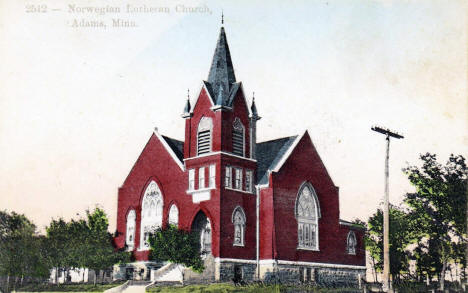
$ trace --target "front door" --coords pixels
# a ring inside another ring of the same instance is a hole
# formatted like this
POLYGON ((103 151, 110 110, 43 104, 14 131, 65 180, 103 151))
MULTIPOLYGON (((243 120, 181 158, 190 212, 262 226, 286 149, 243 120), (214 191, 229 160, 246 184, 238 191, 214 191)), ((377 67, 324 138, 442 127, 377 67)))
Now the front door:
POLYGON ((134 268, 126 268, 126 280, 133 280, 133 278, 134 268))
POLYGON ((211 224, 210 221, 202 211, 200 211, 196 216, 192 224, 192 231, 198 232, 200 236, 200 245, 201 253, 206 255, 207 254, 211 254, 212 234, 211 224))

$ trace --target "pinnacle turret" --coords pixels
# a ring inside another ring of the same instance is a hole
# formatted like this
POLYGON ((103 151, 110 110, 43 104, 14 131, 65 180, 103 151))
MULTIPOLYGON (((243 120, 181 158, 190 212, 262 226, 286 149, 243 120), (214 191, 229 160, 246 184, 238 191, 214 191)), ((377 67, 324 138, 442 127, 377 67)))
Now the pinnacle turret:
POLYGON ((260 117, 259 117, 257 109, 255 103, 255 97, 253 97, 252 102, 251 108, 252 118, 259 120, 260 117))

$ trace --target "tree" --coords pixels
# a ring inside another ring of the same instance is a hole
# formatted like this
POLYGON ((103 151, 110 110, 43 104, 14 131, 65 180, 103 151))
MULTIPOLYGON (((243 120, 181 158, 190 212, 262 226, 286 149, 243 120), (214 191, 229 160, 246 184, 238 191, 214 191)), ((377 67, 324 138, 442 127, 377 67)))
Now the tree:
POLYGON ((67 267, 72 268, 82 268, 86 266, 86 261, 89 256, 89 251, 87 251, 87 240, 89 236, 88 228, 86 220, 82 219, 76 220, 72 220, 67 223, 67 236, 68 242, 66 247, 67 251, 67 267))
MULTIPOLYGON (((417 232, 412 228, 413 226, 411 219, 404 210, 395 206, 391 205, 389 209, 390 229, 389 237, 390 259, 390 272, 397 283, 400 279, 402 274, 409 272, 409 253, 407 249, 409 244, 416 242, 417 238, 417 232)), ((374 267, 374 271, 382 271, 383 267, 383 213, 380 208, 376 213, 369 218, 368 223, 368 231, 364 238, 366 249, 370 254, 374 267)))
MULTIPOLYGON (((200 235, 195 232, 191 232, 180 230, 175 225, 170 225, 165 228, 159 228, 149 237, 149 241, 151 248, 151 258, 161 261, 168 261, 175 264, 191 268, 194 272, 203 272, 204 268, 200 253, 200 235)), ((182 275, 182 283, 184 276, 183 269, 178 266, 182 275)))
POLYGON ((122 262, 128 262, 130 258, 130 253, 123 251, 117 251, 113 244, 113 237, 108 231, 108 221, 106 213, 101 208, 96 208, 91 212, 86 210, 87 218, 87 233, 85 242, 86 244, 86 259, 83 261, 85 266, 95 271, 94 284, 96 284, 97 276, 101 271, 107 269, 113 265, 122 262))
POLYGON ((55 268, 55 280, 57 285, 59 284, 58 279, 59 271, 67 271, 69 263, 70 257, 69 244, 70 242, 68 225, 61 217, 57 220, 53 219, 50 224, 46 229, 47 237, 45 241, 47 248, 47 259, 50 266, 55 268))
POLYGON ((0 275, 7 275, 7 281, 5 291, 9 291, 10 276, 15 278, 14 288, 19 278, 21 286, 25 277, 43 277, 48 275, 48 268, 41 252, 41 244, 42 238, 36 234, 36 226, 28 219, 24 215, 16 214, 15 212, 9 213, 0 210, 0 275))
POLYGON ((113 244, 113 237, 108 231, 108 219, 103 209, 96 208, 92 211, 86 211, 86 219, 72 220, 67 223, 63 219, 53 220, 47 230, 47 257, 51 266, 56 267, 56 280, 58 280, 58 274, 59 270, 67 272, 72 268, 79 268, 86 267, 95 271, 94 284, 96 284, 98 274, 103 270, 107 269, 113 265, 120 262, 128 262, 130 257, 128 252, 116 250, 113 244))
POLYGON ((464 156, 452 154, 445 166, 438 163, 435 154, 426 153, 420 156, 422 163, 421 168, 414 166, 409 166, 403 169, 416 191, 406 194, 405 202, 410 208, 410 212, 414 218, 422 235, 419 240, 420 254, 418 265, 420 270, 424 269, 427 274, 435 273, 439 276, 440 290, 444 289, 445 272, 449 261, 459 259, 457 243, 466 243, 466 211, 467 201, 466 197, 467 187, 467 170, 464 156))

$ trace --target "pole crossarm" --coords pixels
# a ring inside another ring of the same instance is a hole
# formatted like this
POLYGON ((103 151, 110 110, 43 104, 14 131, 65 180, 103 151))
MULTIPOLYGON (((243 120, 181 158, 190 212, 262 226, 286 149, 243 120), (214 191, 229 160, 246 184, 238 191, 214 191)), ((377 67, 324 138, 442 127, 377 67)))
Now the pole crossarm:
POLYGON ((374 126, 370 129, 372 130, 381 133, 390 137, 394 137, 395 138, 400 139, 404 138, 404 136, 396 132, 394 132, 386 128, 381 127, 377 126, 374 126))

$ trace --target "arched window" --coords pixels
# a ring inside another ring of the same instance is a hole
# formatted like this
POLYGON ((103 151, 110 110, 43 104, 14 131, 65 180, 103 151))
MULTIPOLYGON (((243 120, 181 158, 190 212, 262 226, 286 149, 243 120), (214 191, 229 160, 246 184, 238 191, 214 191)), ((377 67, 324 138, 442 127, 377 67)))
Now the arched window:
POLYGON ((239 206, 237 206, 234 210, 232 216, 232 221, 234 225, 234 240, 233 245, 236 246, 244 246, 245 227, 246 223, 246 217, 243 209, 239 206))
POLYGON ((126 226, 126 244, 131 251, 134 246, 135 231, 136 223, 136 215, 135 210, 130 210, 128 214, 127 213, 126 226))
POLYGON ((179 215, 179 211, 176 205, 174 204, 172 204, 169 211, 169 224, 173 225, 178 226, 179 215))
POLYGON ((346 249, 348 254, 356 255, 356 248, 357 242, 355 234, 353 231, 351 231, 348 233, 347 240, 347 249, 346 249))
POLYGON ((239 118, 236 117, 233 124, 232 136, 233 148, 233 153, 240 156, 244 156, 244 148, 245 150, 244 143, 245 139, 244 132, 245 134, 244 127, 239 118))
POLYGON ((320 217, 320 209, 316 193, 312 186, 308 183, 304 183, 299 190, 296 201, 296 217, 298 225, 298 248, 300 249, 319 250, 318 220, 320 217))
POLYGON ((148 186, 145 192, 142 202, 141 218, 140 241, 140 249, 145 250, 149 249, 149 244, 148 240, 150 234, 158 228, 162 226, 163 199, 161 192, 156 182, 152 181, 148 186))
POLYGON ((207 117, 202 117, 199 123, 197 133, 197 155, 198 155, 211 152, 212 130, 213 126, 212 119, 207 117))

